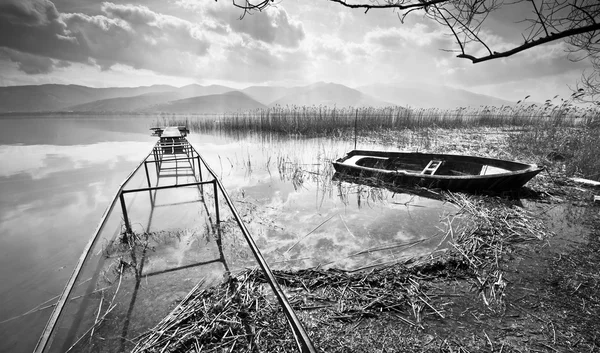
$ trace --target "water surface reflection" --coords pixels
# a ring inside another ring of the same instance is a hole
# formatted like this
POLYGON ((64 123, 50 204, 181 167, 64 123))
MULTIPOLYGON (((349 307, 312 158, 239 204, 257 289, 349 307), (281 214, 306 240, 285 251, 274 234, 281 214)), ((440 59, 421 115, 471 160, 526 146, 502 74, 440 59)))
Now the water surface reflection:
MULTIPOLYGON (((316 266, 325 266, 354 270, 374 265, 403 261, 431 254, 442 242, 458 210, 454 206, 429 197, 434 194, 400 193, 373 186, 351 183, 335 178, 331 162, 351 148, 350 144, 327 139, 289 139, 285 140, 257 138, 231 142, 219 145, 204 142, 202 136, 192 136, 190 140, 219 174, 249 225, 251 232, 268 261, 276 268, 295 269, 316 266)), ((383 149, 387 147, 373 145, 366 148, 383 149)))
POLYGON ((0 322, 0 351, 31 352, 51 311, 48 305, 53 303, 53 298, 61 292, 83 248, 93 231, 112 194, 124 178, 147 152, 153 140, 147 136, 145 126, 149 123, 145 119, 97 118, 90 117, 74 118, 21 117, 17 118, 2 117, 0 121, 0 234, 0 322), (18 318, 14 318, 45 302, 46 309, 18 318))

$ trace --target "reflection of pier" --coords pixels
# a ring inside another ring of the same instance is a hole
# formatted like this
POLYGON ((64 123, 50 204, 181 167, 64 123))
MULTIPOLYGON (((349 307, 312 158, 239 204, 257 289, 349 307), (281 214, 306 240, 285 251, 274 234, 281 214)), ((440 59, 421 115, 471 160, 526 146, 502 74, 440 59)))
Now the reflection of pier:
POLYGON ((211 284, 206 278, 217 280, 220 274, 228 275, 230 266, 224 249, 219 200, 219 191, 245 240, 266 277, 291 327, 301 352, 314 352, 314 347, 275 279, 225 190, 215 174, 185 137, 187 130, 167 128, 149 154, 124 181, 105 212, 95 233, 86 246, 37 344, 35 352, 95 351, 122 352, 132 348, 132 342, 139 334, 148 329, 169 313, 171 306, 199 282, 211 284), (118 199, 122 214, 112 213, 118 199), (138 197, 145 194, 149 196, 149 203, 138 197), (134 188, 135 181, 145 184, 134 188), (205 187, 210 185, 210 191, 206 193, 205 187), (147 217, 143 224, 138 220, 147 217), (139 172, 143 164, 144 173, 139 172), (118 229, 112 232, 104 229, 118 229))
MULTIPOLYGON (((151 207, 147 224, 145 228, 145 235, 150 233, 154 211, 159 208, 176 208, 183 205, 196 204, 202 205, 209 220, 208 224, 215 235, 218 257, 201 261, 195 261, 191 263, 158 269, 144 272, 144 265, 147 258, 147 245, 143 247, 141 259, 137 259, 135 250, 131 251, 131 259, 134 266, 135 284, 131 296, 121 332, 119 351, 123 352, 127 350, 127 339, 130 335, 129 329, 142 280, 157 276, 164 276, 174 272, 187 270, 220 262, 226 274, 230 271, 223 251, 220 228, 212 226, 211 216, 204 198, 204 185, 211 184, 214 200, 214 213, 217 225, 220 221, 216 178, 210 181, 202 181, 201 162, 200 156, 187 141, 174 134, 174 137, 164 137, 154 146, 151 159, 144 160, 144 165, 147 187, 132 189, 123 189, 119 195, 125 230, 124 237, 134 236, 128 215, 125 195, 149 191, 151 207), (157 204, 157 193, 162 190, 191 187, 197 188, 199 197, 193 197, 188 200, 173 203, 157 204), (156 183, 152 186, 148 164, 154 164, 156 183), (174 183, 170 181, 174 179, 174 183)), ((65 345, 65 351, 71 345, 65 345)))

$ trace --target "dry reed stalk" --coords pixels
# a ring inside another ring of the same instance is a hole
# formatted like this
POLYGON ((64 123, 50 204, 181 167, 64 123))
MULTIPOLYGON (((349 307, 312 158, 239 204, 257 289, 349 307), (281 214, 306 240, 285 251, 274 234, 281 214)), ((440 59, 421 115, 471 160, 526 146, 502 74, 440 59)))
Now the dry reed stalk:
MULTIPOLYGON (((166 317, 154 328, 139 338, 133 352, 188 351, 249 351, 252 346, 261 351, 269 351, 281 344, 293 351, 295 346, 292 334, 275 299, 267 291, 266 280, 262 274, 255 269, 244 271, 220 286, 208 289, 196 288, 166 317)), ((358 325, 363 318, 374 317, 382 312, 391 312, 398 316, 400 321, 412 326, 419 325, 426 310, 443 318, 442 313, 424 292, 428 288, 409 270, 397 265, 354 274, 338 270, 321 270, 311 269, 294 272, 274 272, 278 282, 288 293, 290 303, 304 321, 310 333, 318 335, 319 330, 326 330, 328 326, 336 323, 351 322, 358 325), (412 307, 416 323, 403 317, 410 313, 412 307)))

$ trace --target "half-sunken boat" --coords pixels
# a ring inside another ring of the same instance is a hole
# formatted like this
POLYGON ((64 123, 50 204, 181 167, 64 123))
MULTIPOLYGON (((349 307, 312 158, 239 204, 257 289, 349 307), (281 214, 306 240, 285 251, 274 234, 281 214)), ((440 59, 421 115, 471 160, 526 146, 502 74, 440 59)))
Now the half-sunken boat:
POLYGON ((340 174, 363 178, 375 178, 383 182, 395 185, 406 185, 430 188, 437 188, 455 191, 485 191, 494 192, 516 190, 523 186, 543 169, 536 165, 490 158, 460 155, 359 150, 353 150, 344 157, 333 162, 334 169, 340 174))

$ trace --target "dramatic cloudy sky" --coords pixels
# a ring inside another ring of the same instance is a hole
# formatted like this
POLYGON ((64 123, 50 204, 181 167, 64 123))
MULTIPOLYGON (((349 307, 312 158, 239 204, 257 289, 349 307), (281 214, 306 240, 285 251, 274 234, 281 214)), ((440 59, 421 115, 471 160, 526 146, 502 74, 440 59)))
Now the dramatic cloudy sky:
MULTIPOLYGON (((79 84, 97 87, 166 84, 179 86, 192 83, 205 84, 222 84, 237 88, 258 84, 301 85, 321 81, 341 83, 353 87, 376 83, 399 85, 426 83, 435 83, 458 87, 515 101, 530 93, 539 101, 559 94, 566 98, 589 61, 573 62, 568 59, 563 42, 551 43, 508 58, 474 65, 442 49, 456 49, 446 29, 417 14, 411 15, 403 25, 391 10, 352 10, 324 0, 282 0, 266 11, 239 19, 241 12, 228 0, 137 0, 104 2, 92 0, 0 0, 0 86, 49 83, 79 84)), ((531 9, 516 9, 496 14, 489 18, 485 35, 494 50, 502 50, 522 41, 513 14, 531 9)))

